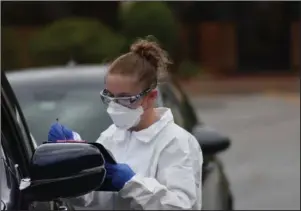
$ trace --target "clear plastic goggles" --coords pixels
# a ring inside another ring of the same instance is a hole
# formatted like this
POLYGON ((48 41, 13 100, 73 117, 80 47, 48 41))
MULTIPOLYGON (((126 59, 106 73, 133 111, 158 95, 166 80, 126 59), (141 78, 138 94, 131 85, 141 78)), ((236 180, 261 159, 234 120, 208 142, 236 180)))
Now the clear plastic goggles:
POLYGON ((103 103, 107 105, 112 101, 121 105, 127 107, 131 108, 135 106, 136 102, 137 102, 145 96, 155 88, 149 88, 145 90, 138 94, 133 96, 119 97, 114 97, 109 91, 105 89, 100 92, 100 96, 103 103))

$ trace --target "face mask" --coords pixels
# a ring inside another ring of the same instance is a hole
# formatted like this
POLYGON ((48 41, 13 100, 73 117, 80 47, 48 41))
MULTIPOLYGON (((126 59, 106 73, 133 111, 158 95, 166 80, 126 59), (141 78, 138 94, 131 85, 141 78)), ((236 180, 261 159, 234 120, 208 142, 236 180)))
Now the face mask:
POLYGON ((117 127, 121 129, 129 129, 136 126, 140 122, 141 116, 143 113, 143 109, 140 105, 139 107, 135 109, 131 109, 123 106, 114 102, 110 102, 109 107, 108 105, 107 111, 110 116, 112 120, 116 126, 117 127))

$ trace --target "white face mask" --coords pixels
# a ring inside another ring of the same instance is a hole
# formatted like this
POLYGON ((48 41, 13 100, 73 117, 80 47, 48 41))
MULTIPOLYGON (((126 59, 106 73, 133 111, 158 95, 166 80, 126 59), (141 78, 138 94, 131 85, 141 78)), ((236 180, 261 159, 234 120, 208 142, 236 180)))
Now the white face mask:
POLYGON ((135 109, 131 109, 123 106, 114 102, 110 102, 108 107, 107 110, 107 111, 110 116, 112 120, 116 126, 117 127, 121 129, 129 129, 136 126, 140 122, 141 116, 143 113, 143 109, 140 105, 139 107, 135 109))

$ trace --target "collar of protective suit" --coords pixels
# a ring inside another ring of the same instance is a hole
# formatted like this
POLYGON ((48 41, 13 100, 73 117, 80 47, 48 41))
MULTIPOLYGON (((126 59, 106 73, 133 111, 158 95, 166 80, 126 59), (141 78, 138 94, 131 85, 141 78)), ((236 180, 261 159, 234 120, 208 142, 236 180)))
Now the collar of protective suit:
POLYGON ((169 108, 159 107, 161 108, 156 108, 157 115, 159 116, 159 120, 157 121, 149 127, 140 131, 133 131, 123 130, 118 128, 117 127, 114 135, 114 139, 117 141, 124 141, 129 132, 130 133, 136 138, 136 139, 146 143, 150 142, 166 125, 174 121, 174 119, 171 111, 169 108))

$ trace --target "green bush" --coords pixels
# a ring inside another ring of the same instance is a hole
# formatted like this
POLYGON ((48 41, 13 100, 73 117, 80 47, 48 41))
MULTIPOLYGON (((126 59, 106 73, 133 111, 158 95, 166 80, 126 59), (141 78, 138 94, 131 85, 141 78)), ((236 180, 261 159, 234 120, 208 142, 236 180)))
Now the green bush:
POLYGON ((17 38, 14 30, 10 28, 4 27, 3 27, 1 31, 1 70, 9 70, 19 68, 21 64, 20 43, 19 39, 17 38))
POLYGON ((59 65, 66 64, 71 58, 78 63, 101 63, 114 58, 119 55, 122 48, 125 43, 125 39, 121 36, 116 34, 97 20, 88 18, 69 18, 57 21, 45 27, 34 36, 30 43, 30 51, 35 62, 40 65, 59 65))
POLYGON ((149 35, 154 36, 157 40, 169 53, 172 56, 176 47, 178 38, 178 31, 176 21, 174 15, 165 2, 146 2, 133 2, 125 7, 121 7, 120 16, 121 21, 122 25, 122 31, 125 36, 128 40, 128 44, 127 47, 135 40, 138 38, 143 38, 149 35))
POLYGON ((183 78, 190 78, 195 76, 199 74, 201 70, 200 66, 196 63, 190 60, 183 60, 180 64, 177 70, 176 75, 177 75, 183 78))

